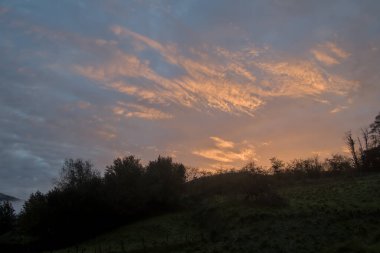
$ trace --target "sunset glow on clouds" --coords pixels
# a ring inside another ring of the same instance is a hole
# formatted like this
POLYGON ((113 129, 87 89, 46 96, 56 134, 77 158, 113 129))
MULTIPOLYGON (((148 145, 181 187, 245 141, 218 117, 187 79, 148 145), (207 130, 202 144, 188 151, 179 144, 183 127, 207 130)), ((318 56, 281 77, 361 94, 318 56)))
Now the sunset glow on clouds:
POLYGON ((316 59, 322 63, 326 65, 331 65, 340 64, 339 60, 342 59, 346 59, 350 54, 346 52, 342 49, 338 47, 334 44, 330 42, 328 42, 322 45, 318 45, 318 49, 314 49, 311 51, 316 59))
POLYGON ((236 1, 58 1, 40 1, 6 0, 0 3, 0 88, 1 144, 0 191, 23 197, 37 189, 49 189, 52 178, 56 177, 63 159, 68 157, 90 159, 101 169, 117 156, 134 154, 145 162, 154 159, 159 155, 170 155, 189 166, 212 170, 222 168, 240 167, 251 161, 266 165, 271 156, 286 160, 318 154, 323 157, 329 153, 342 152, 344 131, 365 127, 379 111, 380 83, 379 58, 380 33, 379 4, 374 1, 236 1))
POLYGON ((214 142, 214 146, 210 148, 198 150, 193 151, 193 154, 208 159, 213 162, 210 167, 214 169, 217 169, 224 166, 231 166, 238 164, 243 165, 248 162, 257 161, 256 157, 255 148, 254 146, 246 143, 247 142, 239 143, 235 143, 231 141, 224 140, 221 138, 213 136, 209 138, 214 142))
MULTIPOLYGON (((184 56, 176 44, 164 45, 147 37, 125 29, 119 26, 114 26, 110 29, 116 34, 126 40, 125 44, 131 43, 140 45, 142 42, 146 48, 138 48, 138 53, 147 50, 153 50, 161 56, 165 62, 183 71, 179 76, 168 78, 158 73, 151 67, 148 59, 144 60, 135 55, 126 54, 112 45, 115 56, 106 62, 92 66, 75 66, 76 71, 87 78, 97 81, 105 86, 136 97, 141 100, 146 100, 151 103, 164 103, 168 105, 174 104, 201 109, 210 108, 236 114, 245 113, 252 116, 257 108, 264 105, 267 97, 276 96, 292 96, 296 97, 329 93, 344 95, 357 88, 358 84, 355 80, 347 80, 343 77, 331 74, 325 69, 320 69, 318 65, 310 61, 301 59, 278 59, 277 61, 265 59, 267 55, 277 55, 268 49, 263 49, 261 58, 256 53, 247 55, 247 50, 240 52, 229 52, 228 50, 207 45, 208 50, 204 52, 192 50, 188 56, 184 56), (128 82, 127 78, 139 78, 144 79, 135 84, 128 82), (264 72, 264 77, 257 78, 256 74, 261 76, 264 72), (149 88, 141 88, 142 84, 147 86, 149 88)), ((317 60, 327 65, 339 64, 337 60, 323 52, 312 50, 313 54, 317 60)), ((329 48, 333 53, 341 58, 347 58, 349 54, 331 43, 327 43, 323 48, 329 48)), ((116 44, 122 44, 122 41, 116 44)))

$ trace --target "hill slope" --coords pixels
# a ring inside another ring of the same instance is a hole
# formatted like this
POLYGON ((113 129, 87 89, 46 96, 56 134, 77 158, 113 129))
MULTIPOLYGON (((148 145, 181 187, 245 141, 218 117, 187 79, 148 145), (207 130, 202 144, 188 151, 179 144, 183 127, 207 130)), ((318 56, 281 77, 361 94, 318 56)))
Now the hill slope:
POLYGON ((380 176, 374 175, 357 178, 326 179, 300 183, 294 186, 280 189, 280 194, 287 200, 287 204, 282 207, 272 207, 258 206, 238 196, 220 196, 211 198, 192 207, 192 211, 167 214, 132 224, 103 235, 72 248, 62 250, 57 252, 104 252, 276 252, 380 252, 380 176))
POLYGON ((17 198, 4 194, 0 193, 0 201, 14 201, 18 200, 17 198))

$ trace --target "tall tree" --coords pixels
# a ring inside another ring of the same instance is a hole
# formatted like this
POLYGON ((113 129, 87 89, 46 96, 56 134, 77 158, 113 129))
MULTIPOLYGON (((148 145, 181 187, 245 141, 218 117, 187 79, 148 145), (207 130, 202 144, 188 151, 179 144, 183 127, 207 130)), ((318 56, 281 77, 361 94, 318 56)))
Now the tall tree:
POLYGON ((146 188, 143 184, 142 180, 144 175, 144 168, 139 160, 133 156, 129 156, 122 158, 118 158, 114 160, 112 165, 108 166, 105 173, 104 180, 106 189, 107 199, 110 207, 119 215, 125 216, 130 214, 134 214, 140 211, 143 207, 145 203, 146 188))
POLYGON ((7 201, 2 201, 4 202, 0 202, 0 234, 2 234, 9 231, 13 228, 16 218, 15 211, 12 206, 11 202, 7 201))
POLYGON ((150 196, 150 201, 157 207, 161 207, 165 208, 165 206, 176 205, 182 192, 184 188, 185 178, 185 165, 178 163, 174 163, 170 157, 163 157, 159 156, 157 160, 154 161, 150 161, 146 169, 146 184, 148 188, 150 196))
POLYGON ((355 149, 355 144, 356 144, 352 136, 351 130, 345 134, 345 142, 352 156, 356 170, 357 169, 360 167, 359 160, 357 156, 356 147, 355 149))
POLYGON ((375 121, 370 125, 370 132, 373 146, 375 147, 380 146, 380 113, 375 117, 375 121))
POLYGON ((57 180, 56 185, 61 189, 72 189, 77 188, 83 185, 96 181, 100 181, 100 173, 94 169, 92 164, 88 161, 84 161, 80 159, 66 159, 61 170, 60 178, 57 180))

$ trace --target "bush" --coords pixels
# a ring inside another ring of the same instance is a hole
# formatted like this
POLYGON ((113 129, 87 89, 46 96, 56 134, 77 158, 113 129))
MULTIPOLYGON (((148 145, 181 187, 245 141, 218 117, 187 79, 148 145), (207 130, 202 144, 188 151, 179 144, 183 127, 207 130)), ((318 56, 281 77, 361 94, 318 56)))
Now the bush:
POLYGON ((280 174, 278 173, 284 172, 285 168, 285 164, 282 160, 275 158, 277 157, 273 157, 270 159, 271 165, 271 169, 274 175, 275 174, 280 174))
POLYGON ((353 170, 353 164, 351 159, 345 156, 337 154, 335 154, 330 157, 332 158, 326 158, 325 163, 326 168, 329 173, 334 174, 340 174, 344 172, 353 170))
POLYGON ((364 160, 363 164, 365 169, 369 171, 379 171, 380 169, 380 146, 366 150, 364 153, 363 161, 364 160))
POLYGON ((305 159, 296 159, 290 162, 287 166, 286 170, 291 173, 299 177, 301 177, 305 175, 311 178, 317 178, 321 176, 324 171, 324 168, 322 163, 320 162, 318 157, 316 155, 316 157, 305 159))

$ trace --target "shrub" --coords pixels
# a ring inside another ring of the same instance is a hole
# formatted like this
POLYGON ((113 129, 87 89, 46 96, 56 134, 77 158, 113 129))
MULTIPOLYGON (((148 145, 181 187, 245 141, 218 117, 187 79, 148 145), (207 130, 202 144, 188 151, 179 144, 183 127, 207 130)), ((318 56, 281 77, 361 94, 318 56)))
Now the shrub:
POLYGON ((333 174, 339 174, 344 172, 353 170, 353 164, 351 159, 345 156, 337 154, 335 154, 330 157, 332 158, 326 158, 325 163, 325 164, 327 171, 333 174))
POLYGON ((273 173, 274 174, 278 174, 284 171, 285 169, 285 164, 282 160, 275 158, 277 157, 273 157, 270 159, 271 165, 271 169, 273 173))
POLYGON ((320 177, 324 170, 323 164, 320 162, 318 157, 316 155, 316 157, 305 159, 296 159, 290 162, 287 166, 287 171, 297 176, 301 177, 305 175, 311 178, 315 178, 320 177))

